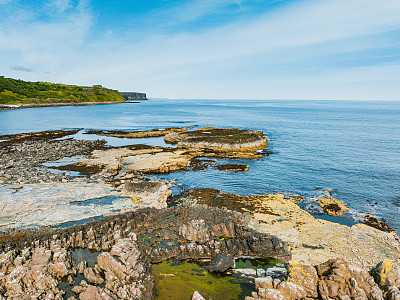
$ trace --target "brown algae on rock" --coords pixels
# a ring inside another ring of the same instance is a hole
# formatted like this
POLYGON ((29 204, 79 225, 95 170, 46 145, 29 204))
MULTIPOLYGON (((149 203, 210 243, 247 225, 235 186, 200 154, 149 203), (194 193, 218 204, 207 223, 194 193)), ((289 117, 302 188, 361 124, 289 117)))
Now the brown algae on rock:
MULTIPOLYGON (((225 207, 230 210, 249 213, 249 221, 248 225, 260 232, 266 233, 278 236, 289 244, 292 252, 293 259, 297 261, 304 261, 310 264, 318 264, 337 257, 345 257, 352 265, 363 268, 369 268, 375 265, 384 258, 388 258, 397 263, 400 262, 400 244, 399 239, 395 232, 361 224, 356 224, 351 227, 316 218, 306 211, 302 209, 296 204, 300 201, 298 197, 288 199, 282 194, 274 194, 255 196, 242 196, 234 194, 222 193, 217 189, 194 189, 183 192, 181 196, 195 199, 197 203, 221 208, 225 207), (250 215, 256 220, 251 223, 250 215)), ((178 200, 178 196, 173 199, 178 200)))
POLYGON ((216 150, 221 150, 248 151, 257 150, 268 147, 267 142, 268 138, 264 136, 262 131, 258 131, 226 128, 217 128, 208 127, 190 131, 168 133, 164 138, 165 142, 177 144, 177 148, 206 148, 216 150))
POLYGON ((318 199, 317 198, 317 203, 321 206, 323 210, 331 216, 338 216, 342 214, 344 212, 349 212, 349 210, 344 202, 340 200, 334 198, 330 196, 325 196, 318 199))

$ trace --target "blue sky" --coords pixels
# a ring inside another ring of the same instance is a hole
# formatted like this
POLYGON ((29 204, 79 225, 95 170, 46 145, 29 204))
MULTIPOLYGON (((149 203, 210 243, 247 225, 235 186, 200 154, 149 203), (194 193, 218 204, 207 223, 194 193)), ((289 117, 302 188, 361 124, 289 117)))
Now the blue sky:
POLYGON ((22 0, 0 0, 0 75, 32 81, 45 81, 87 85, 99 84, 124 91, 146 91, 150 97, 175 98, 258 99, 311 99, 400 100, 400 0, 148 0, 48 0, 44 1, 22 0))

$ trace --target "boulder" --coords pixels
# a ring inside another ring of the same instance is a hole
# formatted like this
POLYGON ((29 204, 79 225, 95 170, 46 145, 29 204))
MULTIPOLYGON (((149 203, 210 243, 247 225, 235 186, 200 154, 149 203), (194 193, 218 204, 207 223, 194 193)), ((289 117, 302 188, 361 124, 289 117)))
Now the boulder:
POLYGON ((208 271, 212 272, 216 272, 220 273, 224 272, 235 265, 235 262, 233 256, 229 254, 220 254, 218 255, 212 259, 208 267, 208 271))

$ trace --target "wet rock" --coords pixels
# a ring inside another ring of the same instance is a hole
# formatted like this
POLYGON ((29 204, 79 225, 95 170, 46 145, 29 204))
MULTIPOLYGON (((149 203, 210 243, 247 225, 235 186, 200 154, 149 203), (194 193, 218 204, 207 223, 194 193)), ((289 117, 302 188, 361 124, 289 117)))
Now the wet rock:
POLYGON ((365 216, 364 214, 364 219, 363 223, 374 228, 378 229, 378 230, 390 233, 397 237, 397 235, 396 233, 386 222, 382 221, 379 220, 372 215, 370 214, 366 214, 365 216))
POLYGON ((325 212, 332 216, 336 216, 340 215, 344 212, 348 212, 349 210, 344 202, 340 200, 334 198, 330 196, 326 196, 318 199, 317 201, 325 212))
POLYGON ((221 171, 234 172, 244 172, 248 171, 249 167, 248 165, 236 164, 223 164, 225 165, 220 165, 216 166, 217 169, 221 171))
POLYGON ((208 267, 208 271, 213 272, 220 273, 224 272, 235 265, 235 262, 233 257, 229 254, 220 254, 213 258, 210 263, 208 267))

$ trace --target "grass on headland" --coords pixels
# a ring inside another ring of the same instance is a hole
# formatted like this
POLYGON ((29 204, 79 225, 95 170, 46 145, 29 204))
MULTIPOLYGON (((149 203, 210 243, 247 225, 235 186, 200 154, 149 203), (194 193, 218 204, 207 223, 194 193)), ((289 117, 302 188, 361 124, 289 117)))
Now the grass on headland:
POLYGON ((97 85, 91 87, 70 85, 49 83, 45 82, 30 82, 7 78, 0 76, 0 104, 5 104, 9 105, 16 104, 30 104, 63 103, 99 102, 122 102, 126 100, 119 94, 117 90, 108 89, 101 86, 97 85))

